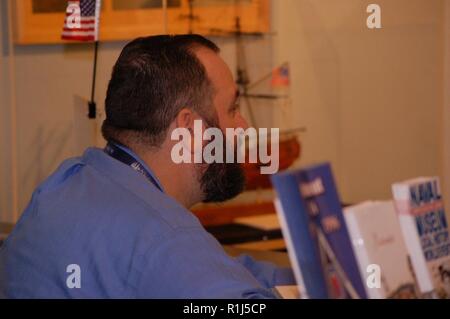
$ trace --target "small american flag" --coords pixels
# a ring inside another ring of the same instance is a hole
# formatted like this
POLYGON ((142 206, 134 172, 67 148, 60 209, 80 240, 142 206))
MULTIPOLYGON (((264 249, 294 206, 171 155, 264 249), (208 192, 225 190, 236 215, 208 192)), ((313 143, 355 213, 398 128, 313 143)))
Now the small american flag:
POLYGON ((271 86, 274 87, 288 87, 290 84, 290 77, 289 64, 286 63, 282 65, 273 70, 272 73, 271 86))
POLYGON ((99 25, 99 20, 101 0, 70 0, 68 3, 62 36, 62 40, 89 41, 98 41, 99 25))

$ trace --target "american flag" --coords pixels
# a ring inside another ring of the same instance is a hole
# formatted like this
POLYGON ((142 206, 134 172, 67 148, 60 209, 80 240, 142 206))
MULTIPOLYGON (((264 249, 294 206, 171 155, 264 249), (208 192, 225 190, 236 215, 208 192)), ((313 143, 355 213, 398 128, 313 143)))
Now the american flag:
POLYGON ((101 0, 72 0, 67 2, 68 3, 62 36, 62 40, 90 41, 98 41, 99 25, 99 20, 101 0))
POLYGON ((273 70, 272 73, 271 86, 274 87, 288 87, 290 84, 290 76, 289 65, 290 64, 286 63, 282 65, 273 70))

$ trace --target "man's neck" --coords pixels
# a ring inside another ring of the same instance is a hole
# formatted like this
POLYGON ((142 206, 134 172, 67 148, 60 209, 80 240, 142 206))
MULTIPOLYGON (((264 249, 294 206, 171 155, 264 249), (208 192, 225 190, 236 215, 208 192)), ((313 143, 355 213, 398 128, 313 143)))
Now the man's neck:
POLYGON ((188 209, 200 201, 200 188, 198 185, 197 189, 193 189, 193 185, 192 180, 197 178, 192 167, 189 166, 193 164, 175 164, 170 157, 170 152, 165 154, 164 149, 152 151, 143 151, 139 148, 131 148, 145 163, 152 171, 161 184, 166 194, 173 198, 180 204, 188 209))

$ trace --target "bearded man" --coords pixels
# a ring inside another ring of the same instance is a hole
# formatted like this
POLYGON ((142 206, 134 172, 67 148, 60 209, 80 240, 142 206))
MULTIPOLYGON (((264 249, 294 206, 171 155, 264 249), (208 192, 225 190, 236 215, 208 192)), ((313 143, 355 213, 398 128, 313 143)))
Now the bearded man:
POLYGON ((104 149, 90 148, 80 157, 67 160, 35 190, 30 202, 13 231, 0 250, 0 297, 15 298, 273 298, 272 286, 293 282, 292 272, 245 256, 236 259, 228 256, 220 245, 202 226, 188 208, 199 202, 221 202, 234 197, 243 190, 244 178, 239 165, 231 163, 175 163, 170 156, 176 142, 170 137, 175 129, 186 129, 193 133, 194 121, 202 120, 203 126, 218 128, 223 132, 228 128, 247 128, 247 123, 241 115, 237 101, 239 94, 231 73, 215 44, 199 35, 140 37, 126 45, 114 66, 105 101, 106 118, 101 131, 107 143, 104 149))

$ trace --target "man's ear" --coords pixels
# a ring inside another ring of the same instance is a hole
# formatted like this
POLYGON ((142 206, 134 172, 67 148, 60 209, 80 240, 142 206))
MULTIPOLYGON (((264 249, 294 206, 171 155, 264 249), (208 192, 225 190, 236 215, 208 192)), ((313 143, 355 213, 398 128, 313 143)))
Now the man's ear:
POLYGON ((177 116, 176 115, 175 122, 176 128, 185 128, 189 130, 192 133, 194 129, 194 120, 198 118, 197 117, 195 113, 190 109, 186 108, 182 108, 184 109, 181 109, 177 116))
POLYGON ((192 154, 201 157, 203 146, 203 142, 202 135, 205 128, 204 124, 201 117, 193 110, 186 108, 182 108, 176 117, 174 122, 177 129, 187 129, 190 134, 189 145, 183 146, 192 154), (202 121, 201 127, 195 125, 195 121, 199 121, 198 120, 202 121), (198 130, 201 128, 200 133, 198 130), (200 142, 197 140, 200 139, 200 142))

